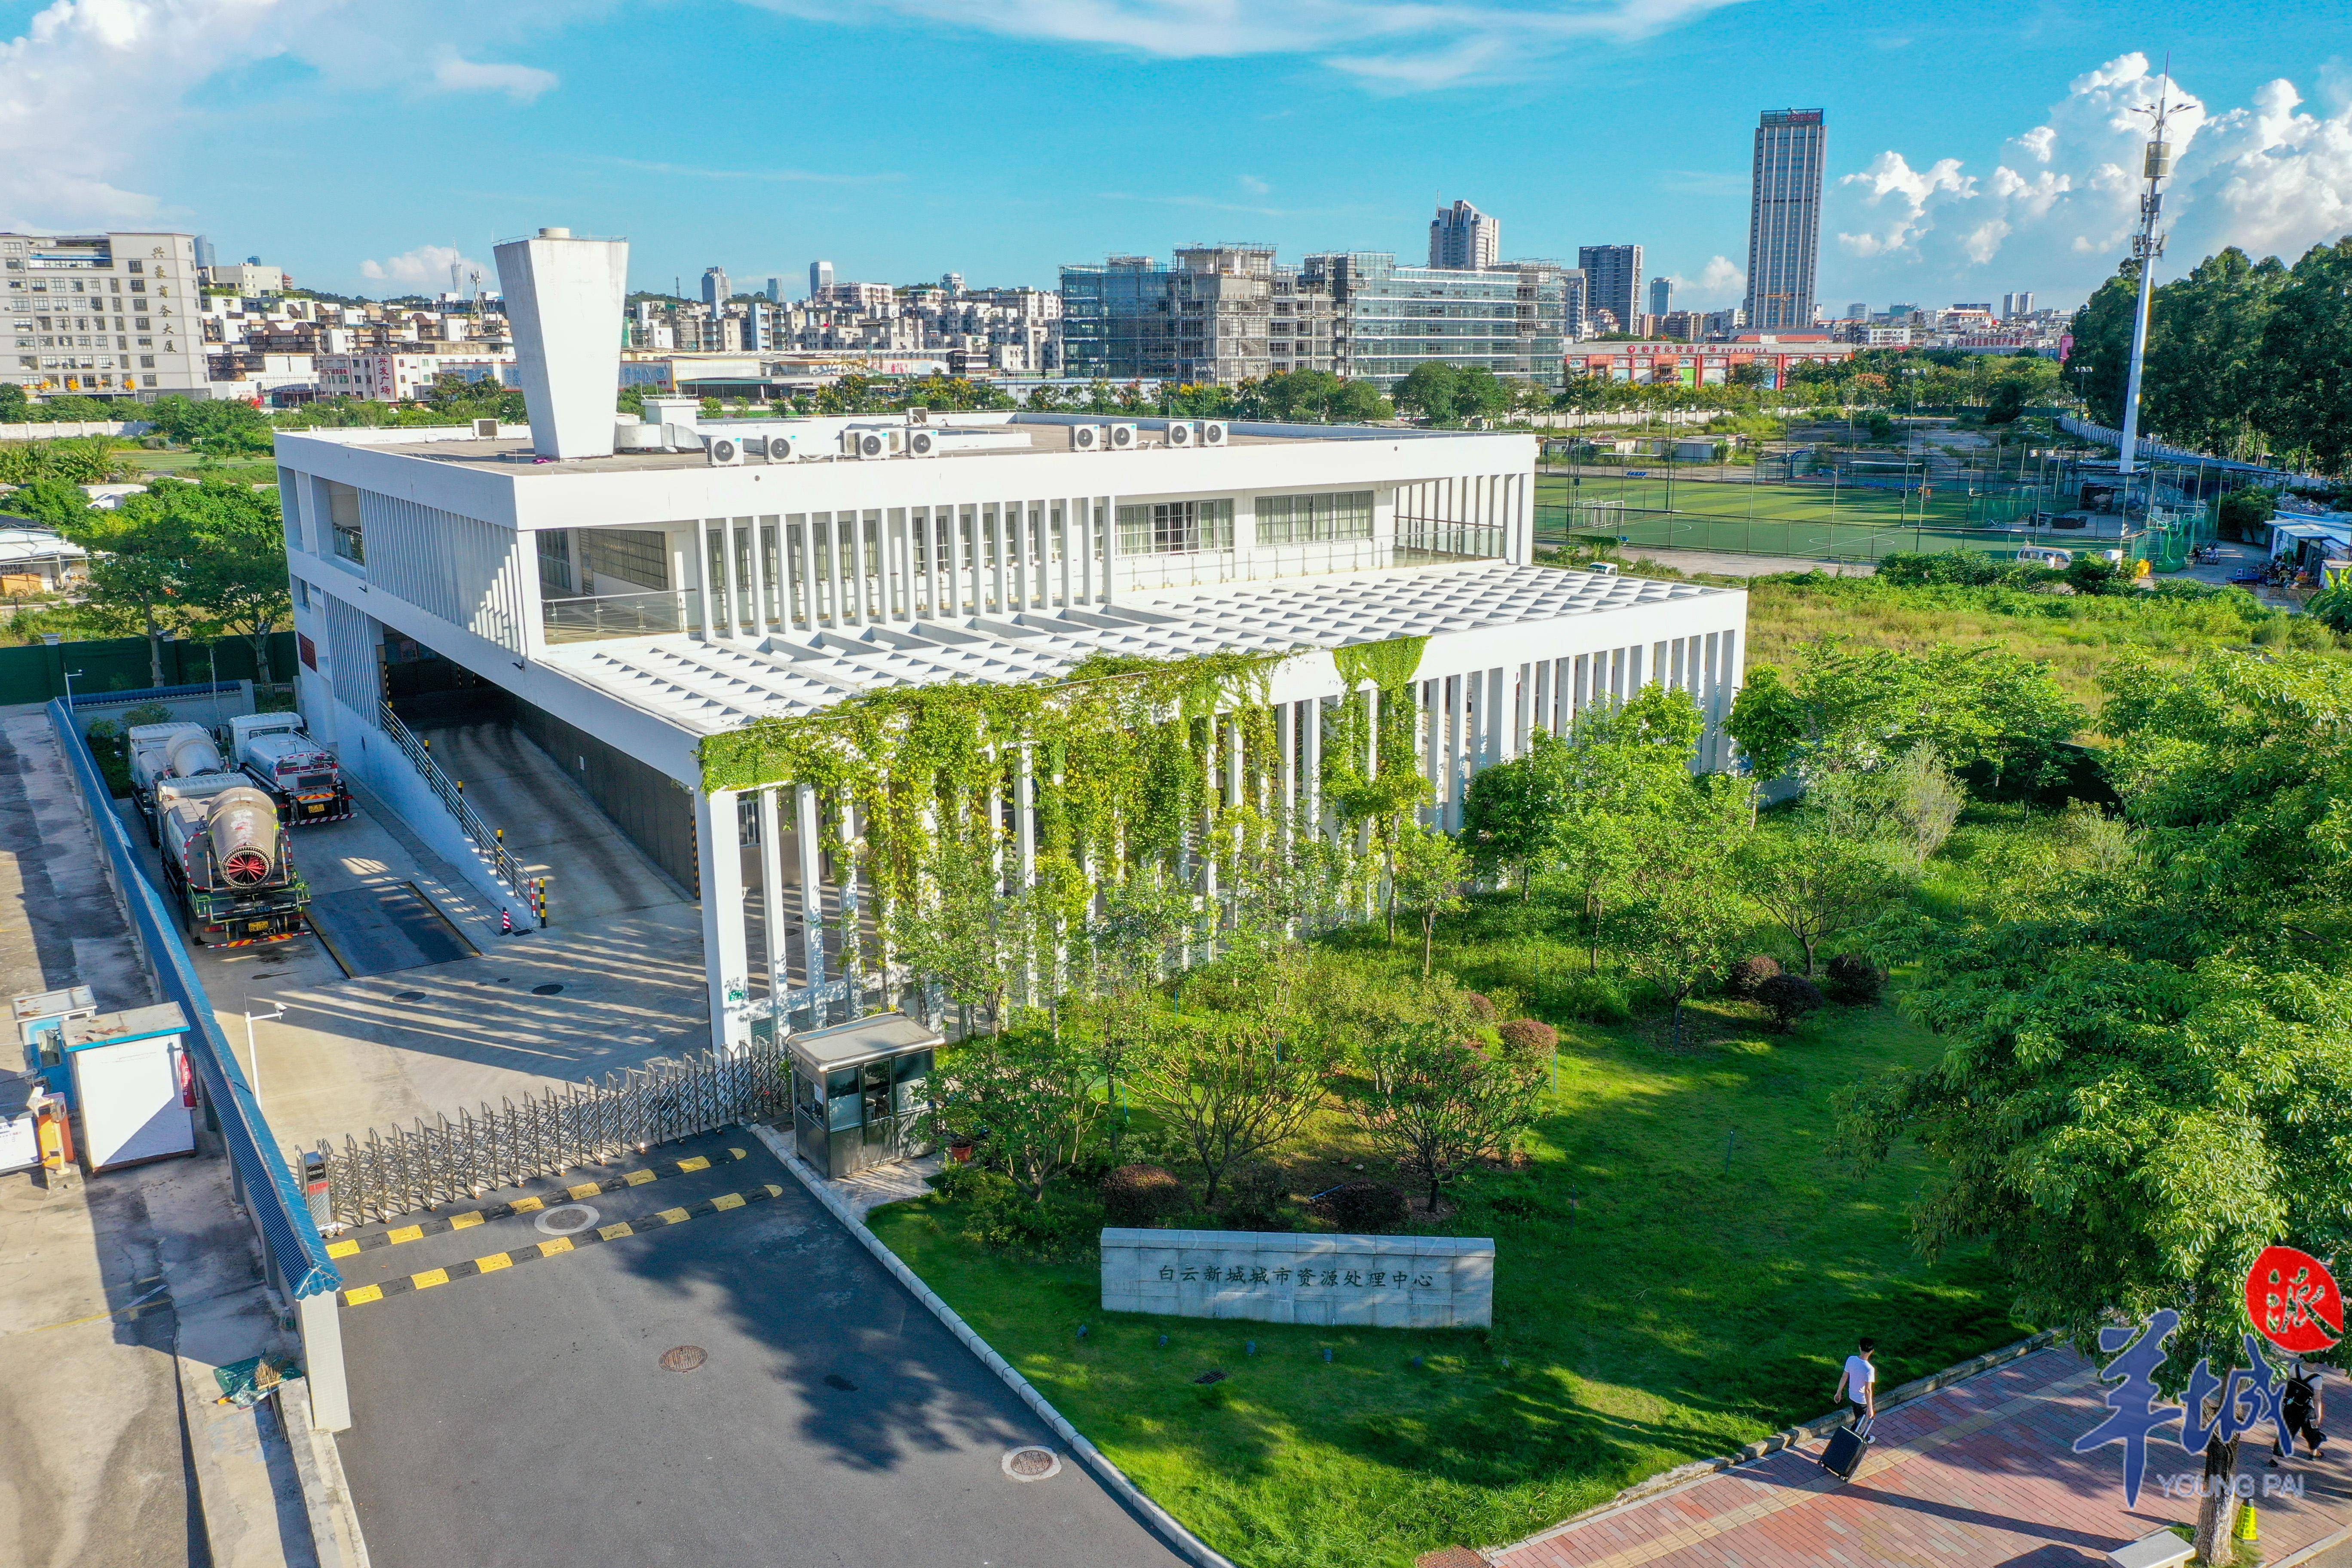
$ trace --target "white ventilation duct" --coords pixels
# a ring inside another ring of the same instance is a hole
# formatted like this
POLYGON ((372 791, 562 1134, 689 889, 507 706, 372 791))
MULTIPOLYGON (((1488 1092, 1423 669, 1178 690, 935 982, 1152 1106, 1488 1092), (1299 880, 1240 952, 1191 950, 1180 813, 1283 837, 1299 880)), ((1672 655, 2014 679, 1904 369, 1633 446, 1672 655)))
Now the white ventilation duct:
POLYGON ((499 243, 494 252, 529 414, 534 450, 542 458, 571 458, 611 456, 614 449, 614 410, 620 352, 620 321, 625 306, 627 241, 573 238, 568 228, 542 228, 537 237, 499 243))

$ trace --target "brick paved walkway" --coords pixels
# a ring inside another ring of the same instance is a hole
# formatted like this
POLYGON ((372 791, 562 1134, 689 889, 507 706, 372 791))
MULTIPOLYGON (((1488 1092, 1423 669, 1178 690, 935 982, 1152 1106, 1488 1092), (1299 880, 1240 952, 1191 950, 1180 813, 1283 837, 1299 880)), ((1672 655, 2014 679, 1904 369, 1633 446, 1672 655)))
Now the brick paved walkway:
MULTIPOLYGON (((1886 1412, 1877 1425, 1874 1447, 1853 1482, 1839 1486, 1817 1464, 1818 1444, 1778 1454, 1488 1552, 1497 1568, 2091 1568, 2113 1548, 2196 1515, 2194 1496, 2166 1497, 2160 1478, 2196 1472, 2200 1466, 2168 1439, 2150 1445, 2148 1477, 2136 1510, 2124 1507, 2119 1446, 2076 1457, 2070 1444, 2106 1415, 2094 1369, 2069 1351, 2052 1348, 1886 1412)), ((2352 1467, 2345 1445, 2321 1461, 2293 1461, 2307 1488, 2305 1499, 2258 1499, 2261 1547, 2272 1564, 2352 1523, 2352 1467)), ((2268 1472, 2249 1439, 2249 1463, 2258 1479, 2268 1472)))

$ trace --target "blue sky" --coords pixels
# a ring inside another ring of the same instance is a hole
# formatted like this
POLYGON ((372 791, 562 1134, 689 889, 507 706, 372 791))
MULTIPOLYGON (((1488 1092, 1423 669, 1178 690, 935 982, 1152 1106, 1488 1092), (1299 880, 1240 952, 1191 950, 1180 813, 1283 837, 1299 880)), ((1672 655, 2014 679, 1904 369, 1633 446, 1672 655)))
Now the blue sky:
POLYGON ((1989 299, 2020 288, 2070 305, 2110 269, 2131 216, 2132 106, 2148 97, 2164 50, 2193 100, 2178 191, 2176 258, 2232 242, 2290 254, 2352 229, 2352 63, 2341 5, 2287 0, 2248 28, 2243 5, 2179 3, 2157 20, 2143 5, 1739 0, 514 0, 463 6, 451 0, 0 0, 0 213, 8 226, 182 226, 211 234, 224 255, 260 254, 320 288, 376 293, 446 284, 446 250, 486 260, 492 241, 549 223, 631 237, 638 286, 694 285, 703 266, 800 284, 811 257, 829 257, 842 279, 906 281, 958 269, 974 283, 1053 283, 1057 263, 1221 237, 1273 241, 1287 258, 1315 248, 1422 249, 1432 207, 1460 195, 1501 216, 1506 255, 1572 258, 1579 244, 1638 241, 1693 304, 1736 300, 1744 257, 1748 140, 1761 107, 1825 107, 1832 142, 1820 289, 1826 302, 1989 299))

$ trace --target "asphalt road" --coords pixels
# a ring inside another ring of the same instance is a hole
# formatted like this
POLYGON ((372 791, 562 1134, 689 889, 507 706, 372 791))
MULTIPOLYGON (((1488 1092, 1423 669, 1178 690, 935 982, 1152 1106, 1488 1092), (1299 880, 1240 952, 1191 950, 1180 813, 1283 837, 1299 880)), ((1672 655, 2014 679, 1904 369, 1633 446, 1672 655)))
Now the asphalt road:
MULTIPOLYGON (((782 1195, 516 1266, 343 1309, 355 1426, 338 1439, 374 1568, 574 1568, 585 1563, 691 1568, 1160 1568, 1182 1562, 1072 1459, 1044 1481, 1013 1481, 1001 1464, 1013 1446, 1059 1447, 1003 1385, 909 1297, 748 1132, 737 1130, 657 1148, 633 1164, 661 1178, 590 1199, 598 1227, 772 1184, 782 1195), (667 1371, 660 1358, 680 1345, 705 1352, 697 1371, 667 1371), (709 1169, 675 1175, 676 1161, 709 1155, 709 1169)), ((346 1283, 356 1288, 535 1245, 586 1218, 559 1210, 558 1183, 534 1183, 551 1206, 342 1258, 346 1283)), ((566 1184, 619 1173, 618 1169, 570 1173, 566 1184)))

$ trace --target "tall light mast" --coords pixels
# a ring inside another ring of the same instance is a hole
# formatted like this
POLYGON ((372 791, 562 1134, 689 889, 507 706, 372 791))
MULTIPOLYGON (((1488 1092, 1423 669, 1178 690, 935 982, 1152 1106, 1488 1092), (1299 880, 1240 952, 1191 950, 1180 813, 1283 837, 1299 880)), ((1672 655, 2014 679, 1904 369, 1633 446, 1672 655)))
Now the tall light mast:
POLYGON ((2132 240, 2132 251, 2140 267, 2121 436, 2119 475, 2130 475, 2135 469, 2140 395, 2150 311, 2154 262, 2162 255, 2164 240, 2158 231, 2162 200, 2159 185, 2171 174, 2173 153, 2166 130, 2169 110, 2168 62, 2157 105, 2137 111, 2152 114, 2152 133, 2144 152, 2145 189, 2140 198, 2141 223, 2132 240))

